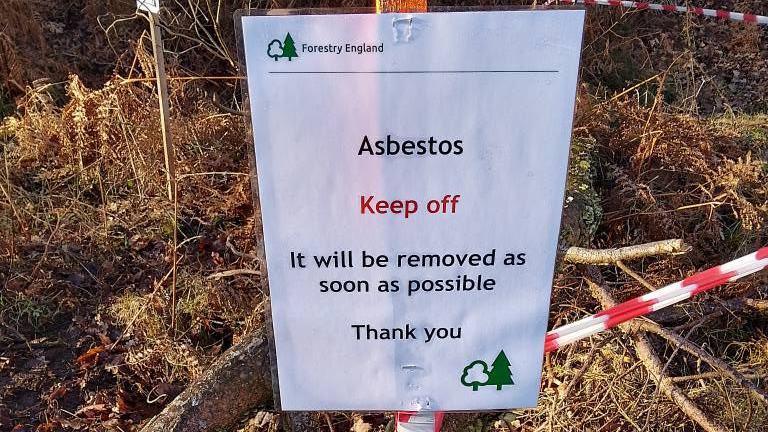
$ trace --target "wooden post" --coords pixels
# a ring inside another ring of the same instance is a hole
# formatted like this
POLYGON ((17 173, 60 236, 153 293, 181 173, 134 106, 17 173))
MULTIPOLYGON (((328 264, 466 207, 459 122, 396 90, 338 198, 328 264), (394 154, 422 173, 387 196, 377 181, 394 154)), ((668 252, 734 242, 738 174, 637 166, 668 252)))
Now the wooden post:
POLYGON ((147 14, 149 18, 154 57, 156 69, 156 79, 158 90, 160 113, 160 119, 164 153, 167 183, 167 191, 169 200, 175 202, 176 192, 176 175, 175 170, 176 160, 175 151, 170 130, 170 121, 169 102, 167 78, 165 70, 164 49, 158 15, 157 13, 148 11, 147 14))
POLYGON ((427 0, 376 0, 376 5, 377 13, 407 12, 427 12, 427 0))
MULTIPOLYGON (((376 0, 376 9, 377 13, 410 12, 427 12, 427 0, 376 0)), ((397 412, 394 419, 395 427, 396 428, 400 418, 397 412)), ((435 423, 434 429, 439 431, 440 423, 435 423)), ((442 414, 440 418, 442 421, 442 414)))

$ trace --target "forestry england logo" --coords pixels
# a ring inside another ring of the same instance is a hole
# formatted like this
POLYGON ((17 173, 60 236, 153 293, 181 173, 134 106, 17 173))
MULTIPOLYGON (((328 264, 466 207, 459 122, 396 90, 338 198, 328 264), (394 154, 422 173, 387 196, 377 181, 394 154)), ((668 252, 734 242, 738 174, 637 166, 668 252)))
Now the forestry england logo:
POLYGON ((294 41, 290 33, 287 33, 282 43, 279 39, 274 39, 268 44, 267 51, 267 55, 277 61, 282 58, 287 58, 289 62, 294 58, 298 57, 294 41))
POLYGON ((462 384, 467 387, 471 387, 473 391, 478 391, 479 387, 484 386, 496 387, 497 392, 502 390, 503 386, 507 386, 514 385, 510 368, 511 365, 502 349, 491 365, 491 369, 489 371, 487 363, 481 360, 476 360, 472 362, 463 369, 463 373, 460 380, 462 384))

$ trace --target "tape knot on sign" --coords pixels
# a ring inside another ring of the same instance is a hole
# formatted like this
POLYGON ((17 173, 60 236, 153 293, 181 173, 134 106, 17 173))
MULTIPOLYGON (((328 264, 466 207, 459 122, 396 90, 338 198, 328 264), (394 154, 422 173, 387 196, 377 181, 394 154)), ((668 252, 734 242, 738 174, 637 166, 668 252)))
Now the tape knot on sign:
POLYGON ((440 412, 424 412, 420 413, 412 412, 397 412, 395 420, 395 432, 439 432, 443 423, 444 413, 440 412))

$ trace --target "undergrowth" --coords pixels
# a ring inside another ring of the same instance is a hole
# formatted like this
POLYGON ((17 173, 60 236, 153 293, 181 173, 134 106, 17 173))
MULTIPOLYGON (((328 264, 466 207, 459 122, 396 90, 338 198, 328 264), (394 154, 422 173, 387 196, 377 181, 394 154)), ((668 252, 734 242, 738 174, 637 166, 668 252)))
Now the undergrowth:
MULTIPOLYGON (((4 24, 23 20, 0 36, 0 72, 5 90, 0 94, 0 339, 6 349, 0 359, 0 424, 11 422, 44 430, 132 430, 157 412, 244 334, 262 326, 267 297, 254 274, 222 275, 223 270, 261 270, 255 251, 258 221, 253 211, 247 161, 250 148, 233 69, 234 47, 230 27, 189 47, 189 38, 220 21, 169 20, 178 34, 168 39, 170 76, 221 75, 228 79, 171 80, 172 126, 178 161, 178 203, 168 202, 151 59, 130 4, 77 2, 107 27, 100 50, 130 33, 132 43, 111 62, 116 74, 95 80, 64 73, 45 56, 56 42, 57 18, 23 22, 25 14, 40 14, 38 3, 13 1, 15 13, 2 16, 4 24), (45 75, 58 75, 58 80, 32 82, 45 75)), ((659 287, 768 244, 768 118, 759 112, 765 103, 764 31, 696 20, 608 10, 590 14, 584 56, 584 83, 579 96, 563 235, 564 246, 615 247, 680 237, 693 247, 686 255, 627 263, 650 284, 659 287), (733 52, 701 45, 709 37, 731 45, 733 52)), ((467 414, 448 418, 446 430, 563 430, 613 430, 694 431, 699 427, 658 390, 638 358, 631 337, 618 331, 604 332, 546 357, 539 408, 505 413, 467 414)), ((651 317, 747 375, 764 390, 768 368, 768 343, 766 310, 751 305, 733 310, 723 306, 742 299, 764 301, 768 296, 765 276, 757 276, 719 289, 651 317)), ((653 346, 679 387, 711 416, 733 430, 760 431, 768 421, 767 408, 740 385, 716 373, 705 363, 654 335, 653 346)), ((582 317, 600 308, 584 286, 582 269, 563 264, 554 283, 550 328, 582 317)), ((611 294, 621 301, 648 291, 643 284, 612 266, 599 269, 611 294)), ((317 416, 320 424, 347 429, 359 419, 348 412, 317 416)), ((768 13, 759 1, 738 2, 741 9, 768 13)), ((374 413, 364 420, 382 430, 388 418, 374 413)), ((188 6, 183 2, 169 2, 166 18, 188 6)), ((277 428, 276 416, 262 430, 277 428)), ((304 4, 269 2, 283 6, 304 4)))

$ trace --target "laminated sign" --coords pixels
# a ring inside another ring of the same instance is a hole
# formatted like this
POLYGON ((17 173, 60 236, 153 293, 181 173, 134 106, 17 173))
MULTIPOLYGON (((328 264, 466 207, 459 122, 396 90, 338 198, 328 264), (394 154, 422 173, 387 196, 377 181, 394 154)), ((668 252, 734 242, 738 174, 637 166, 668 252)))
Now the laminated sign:
POLYGON ((388 14, 246 16, 241 18, 271 301, 281 407, 285 410, 480 410, 536 406, 539 387, 550 294, 566 176, 584 18, 583 10, 388 14))

